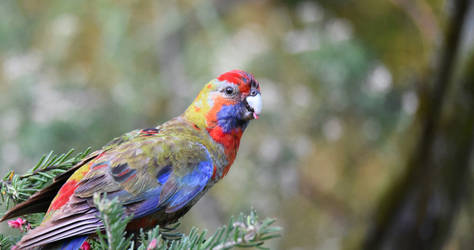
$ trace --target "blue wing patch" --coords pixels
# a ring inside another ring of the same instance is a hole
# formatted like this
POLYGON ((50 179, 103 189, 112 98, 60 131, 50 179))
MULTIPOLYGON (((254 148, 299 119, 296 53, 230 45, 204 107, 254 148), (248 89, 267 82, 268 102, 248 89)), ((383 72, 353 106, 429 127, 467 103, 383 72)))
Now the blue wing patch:
MULTIPOLYGON (((213 163, 209 153, 206 148, 202 146, 206 154, 203 160, 193 166, 189 166, 189 172, 180 177, 176 175, 171 165, 163 167, 155 177, 160 185, 155 188, 144 193, 140 198, 143 201, 137 209, 133 213, 135 219, 151 214, 163 209, 168 213, 175 212, 182 208, 202 192, 211 179, 213 172, 213 163)), ((118 175, 127 171, 125 167, 120 166, 114 174, 118 175)))
POLYGON ((205 161, 201 161, 197 167, 190 173, 177 180, 178 189, 176 193, 170 198, 170 202, 165 212, 171 213, 176 211, 182 208, 198 194, 202 191, 207 184, 212 175, 213 171, 213 166, 212 162, 209 156, 209 159, 205 161))
POLYGON ((169 165, 164 167, 158 172, 157 177, 157 179, 160 184, 164 184, 168 179, 172 171, 172 167, 173 166, 169 165))
POLYGON ((161 186, 157 188, 147 192, 145 195, 147 197, 140 206, 133 214, 133 218, 136 219, 153 213, 161 209, 161 206, 159 205, 160 201, 160 195, 162 187, 161 186))
POLYGON ((147 192, 146 196, 148 197, 134 213, 134 219, 142 217, 167 207, 165 212, 170 213, 175 212, 183 207, 204 189, 211 177, 213 172, 213 166, 212 161, 208 160, 199 163, 195 169, 186 175, 180 178, 174 178, 170 179, 171 173, 163 172, 166 174, 159 175, 158 179, 166 177, 168 181, 165 185, 160 186, 152 190, 147 192))

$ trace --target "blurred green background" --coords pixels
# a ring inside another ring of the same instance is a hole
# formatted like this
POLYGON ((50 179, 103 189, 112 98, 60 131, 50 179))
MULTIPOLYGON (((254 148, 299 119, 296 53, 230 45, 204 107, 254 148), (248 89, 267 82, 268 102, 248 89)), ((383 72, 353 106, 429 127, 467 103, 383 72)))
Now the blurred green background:
MULTIPOLYGON (((238 157, 228 176, 211 190, 184 218, 183 231, 194 225, 214 231, 216 227, 226 222, 229 216, 253 207, 263 216, 275 217, 284 229, 283 237, 270 243, 271 249, 352 249, 360 244, 373 220, 377 203, 394 180, 401 175, 419 132, 416 116, 420 102, 417 90, 437 54, 450 4, 440 0, 403 0, 239 1, 127 1, 123 0, 71 1, 57 0, 35 1, 1 0, 0 5, 0 176, 12 169, 21 173, 32 167, 41 155, 50 151, 64 152, 71 148, 82 150, 89 146, 97 149, 116 136, 133 129, 155 126, 183 112, 204 84, 221 73, 236 68, 252 72, 261 83, 264 106, 262 118, 252 122, 243 137, 238 157)), ((474 244, 474 201, 469 194, 461 206, 444 249, 466 249, 474 244)), ((471 11, 461 49, 465 52, 472 50, 473 16, 471 11)))

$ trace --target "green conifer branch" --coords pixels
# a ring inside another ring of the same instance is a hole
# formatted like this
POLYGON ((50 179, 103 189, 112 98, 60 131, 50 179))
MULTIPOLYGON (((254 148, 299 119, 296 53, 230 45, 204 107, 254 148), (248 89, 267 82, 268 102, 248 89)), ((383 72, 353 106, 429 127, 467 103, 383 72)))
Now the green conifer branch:
POLYGON ((15 240, 11 237, 0 234, 0 249, 9 249, 15 244, 15 240))
POLYGON ((67 153, 59 155, 53 153, 52 151, 48 154, 41 157, 37 164, 24 175, 18 175, 11 171, 6 174, 3 179, 0 180, 0 193, 2 205, 6 208, 10 207, 10 203, 15 204, 19 203, 27 199, 36 192, 42 189, 52 182, 55 177, 65 172, 79 162, 90 153, 90 147, 84 151, 72 156, 74 149, 69 150, 67 153))
POLYGON ((104 224, 105 228, 106 236, 101 232, 101 228, 97 228, 98 239, 100 243, 101 249, 115 250, 116 249, 126 249, 130 248, 133 249, 132 239, 130 236, 126 238, 126 234, 125 230, 128 223, 131 220, 132 216, 124 216, 124 210, 122 206, 118 203, 118 199, 116 198, 112 200, 107 200, 106 196, 101 197, 100 193, 94 193, 93 197, 93 201, 100 213, 100 217, 104 224))
MULTIPOLYGON (((255 210, 251 210, 248 215, 240 214, 237 219, 231 218, 226 226, 219 227, 214 234, 207 237, 207 230, 201 230, 195 227, 193 227, 188 235, 182 235, 173 231, 177 227, 162 229, 158 226, 146 233, 142 231, 139 238, 138 250, 149 250, 153 249, 162 250, 168 249, 173 250, 196 249, 222 250, 237 247, 243 248, 254 247, 265 249, 263 245, 266 241, 280 236, 281 228, 272 226, 275 220, 267 218, 262 221, 259 220, 255 210)), ((94 201, 101 213, 101 217, 105 223, 105 234, 98 232, 99 237, 98 242, 92 245, 99 249, 133 249, 133 244, 126 245, 123 241, 130 243, 131 236, 125 238, 125 229, 130 217, 123 217, 123 208, 119 205, 117 200, 108 200, 105 198, 100 198, 99 195, 94 195, 94 201), (115 247, 109 248, 112 246, 120 246, 120 248, 115 247)))

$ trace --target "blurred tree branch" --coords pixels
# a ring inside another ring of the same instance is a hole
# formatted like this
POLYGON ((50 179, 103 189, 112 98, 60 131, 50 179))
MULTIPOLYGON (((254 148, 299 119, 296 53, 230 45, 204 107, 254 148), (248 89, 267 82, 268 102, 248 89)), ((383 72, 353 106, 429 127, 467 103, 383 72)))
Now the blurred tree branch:
POLYGON ((474 129, 474 87, 472 83, 474 63, 474 54, 470 55, 456 85, 452 86, 454 69, 456 65, 462 31, 470 1, 466 0, 453 1, 452 15, 447 28, 438 60, 430 74, 433 78, 429 81, 431 89, 425 89, 428 93, 421 93, 421 107, 418 113, 418 118, 422 126, 421 134, 414 152, 407 164, 406 173, 399 181, 395 183, 380 202, 374 224, 368 233, 363 249, 440 249, 446 240, 455 215, 468 188, 469 172, 469 158, 472 152, 474 129), (449 87, 454 90, 452 98, 447 101, 449 87))

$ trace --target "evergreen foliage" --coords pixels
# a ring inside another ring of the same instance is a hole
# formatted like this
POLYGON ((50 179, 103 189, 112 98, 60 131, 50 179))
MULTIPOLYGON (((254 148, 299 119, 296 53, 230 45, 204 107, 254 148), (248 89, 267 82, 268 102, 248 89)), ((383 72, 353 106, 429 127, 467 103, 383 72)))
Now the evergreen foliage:
POLYGON ((84 151, 72 157, 74 149, 69 150, 67 153, 59 155, 54 154, 52 151, 48 154, 42 156, 37 164, 25 174, 20 176, 15 174, 14 171, 10 171, 0 182, 1 205, 6 208, 10 207, 10 202, 16 204, 26 200, 27 199, 36 192, 42 189, 52 182, 55 177, 65 172, 80 161, 90 153, 90 147, 84 151))

